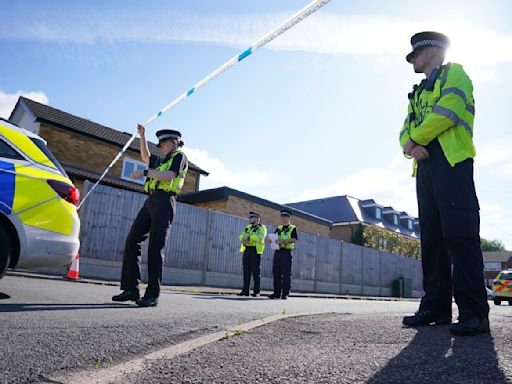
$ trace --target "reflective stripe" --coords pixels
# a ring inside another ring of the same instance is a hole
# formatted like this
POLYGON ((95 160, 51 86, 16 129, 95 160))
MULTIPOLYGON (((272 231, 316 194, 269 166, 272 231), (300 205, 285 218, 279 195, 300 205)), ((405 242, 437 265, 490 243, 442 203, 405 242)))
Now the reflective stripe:
POLYGON ((400 141, 406 133, 409 133, 409 128, 407 128, 403 130, 400 134, 400 141))
POLYGON ((435 105, 431 113, 435 113, 442 116, 446 117, 451 120, 457 125, 460 125, 464 127, 472 137, 473 133, 471 127, 454 112, 447 108, 437 105, 435 105))
POLYGON ((474 115, 475 113, 475 107, 471 105, 466 105, 466 110, 472 114, 474 115))
POLYGON ((465 104, 468 104, 467 98, 464 92, 464 91, 459 88, 453 87, 449 88, 447 88, 442 91, 441 93, 441 97, 442 97, 448 94, 455 94, 462 98, 465 104))
POLYGON ((15 176, 14 172, 15 168, 13 164, 1 161, 0 162, 0 211, 8 215, 11 214, 13 204, 14 200, 15 188, 15 176), (4 172, 9 171, 11 172, 4 172))

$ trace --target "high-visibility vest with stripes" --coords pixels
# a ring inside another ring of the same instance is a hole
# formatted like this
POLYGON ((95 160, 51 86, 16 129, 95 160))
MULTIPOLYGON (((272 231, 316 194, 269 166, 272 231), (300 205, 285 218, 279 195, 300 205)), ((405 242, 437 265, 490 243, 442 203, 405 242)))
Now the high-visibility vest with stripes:
POLYGON ((180 170, 174 179, 170 180, 158 180, 151 178, 147 178, 144 186, 144 190, 149 193, 155 190, 162 190, 168 192, 172 192, 179 195, 184 184, 185 178, 188 171, 188 163, 185 154, 179 150, 174 150, 170 155, 167 160, 158 166, 157 166, 155 170, 160 172, 164 172, 169 170, 172 164, 173 160, 180 152, 183 156, 183 160, 180 166, 180 170))
MULTIPOLYGON (((476 153, 473 141, 473 126, 475 113, 472 82, 460 64, 449 63, 434 70, 428 79, 423 80, 409 95, 409 103, 407 116, 400 134, 400 143, 403 148, 410 137, 417 144, 425 146, 437 138, 448 161, 452 167, 468 158, 474 158, 476 153)), ((414 175, 417 167, 416 161, 414 161, 414 175)))
MULTIPOLYGON (((292 235, 293 231, 296 227, 295 226, 290 224, 290 225, 285 228, 283 225, 278 226, 277 228, 278 240, 286 241, 292 239, 292 235)), ((289 243, 285 244, 281 244, 278 246, 282 249, 284 249, 293 250, 295 247, 295 243, 289 243)))
POLYGON ((246 247, 253 246, 256 248, 256 253, 260 255, 263 254, 265 246, 265 238, 267 234, 267 230, 265 226, 260 224, 253 225, 249 224, 240 235, 239 238, 242 243, 240 248, 240 252, 245 252, 246 247), (248 244, 244 245, 243 242, 244 239, 248 240, 248 244))

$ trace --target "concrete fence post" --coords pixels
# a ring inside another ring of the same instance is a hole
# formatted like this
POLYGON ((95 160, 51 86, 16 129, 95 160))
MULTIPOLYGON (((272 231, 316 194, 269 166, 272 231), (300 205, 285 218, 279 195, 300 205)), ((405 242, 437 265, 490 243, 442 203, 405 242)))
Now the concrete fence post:
POLYGON ((340 254, 340 262, 339 281, 339 293, 340 295, 343 294, 343 251, 344 243, 345 242, 341 241, 340 254))
POLYGON ((202 284, 206 286, 206 280, 208 268, 210 252, 211 242, 210 238, 211 238, 212 213, 210 209, 208 209, 207 214, 205 233, 205 244, 203 257, 202 276, 202 284))
POLYGON ((317 234, 316 239, 316 249, 315 262, 314 281, 314 291, 315 293, 317 292, 318 270, 319 261, 320 247, 320 235, 317 234))
POLYGON ((365 266, 364 259, 364 247, 362 246, 360 246, 361 250, 361 285, 361 295, 364 295, 364 270, 365 266))

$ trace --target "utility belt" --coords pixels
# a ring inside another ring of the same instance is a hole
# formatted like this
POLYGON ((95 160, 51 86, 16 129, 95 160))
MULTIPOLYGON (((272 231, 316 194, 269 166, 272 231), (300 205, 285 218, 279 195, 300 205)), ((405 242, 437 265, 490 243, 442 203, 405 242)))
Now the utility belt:
POLYGON ((152 195, 156 193, 162 193, 166 194, 170 196, 177 196, 177 194, 173 192, 167 191, 160 189, 153 189, 155 190, 151 190, 147 193, 150 195, 152 195))

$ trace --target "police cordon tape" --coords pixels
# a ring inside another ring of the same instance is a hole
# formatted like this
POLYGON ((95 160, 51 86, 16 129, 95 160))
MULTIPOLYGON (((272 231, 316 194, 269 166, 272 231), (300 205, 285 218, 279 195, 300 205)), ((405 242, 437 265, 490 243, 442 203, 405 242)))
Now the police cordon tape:
MULTIPOLYGON (((189 97, 206 84, 259 49, 290 29, 309 16, 320 9, 332 0, 314 0, 309 4, 255 42, 240 54, 232 58, 197 83, 187 91, 183 93, 141 125, 147 126, 163 114, 173 108, 179 103, 189 97)), ((136 137, 137 133, 135 132, 101 175, 100 177, 87 193, 78 206, 79 209, 96 187, 125 152, 136 137)))

